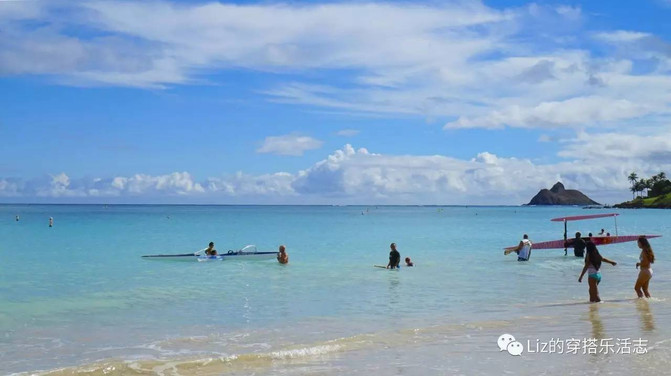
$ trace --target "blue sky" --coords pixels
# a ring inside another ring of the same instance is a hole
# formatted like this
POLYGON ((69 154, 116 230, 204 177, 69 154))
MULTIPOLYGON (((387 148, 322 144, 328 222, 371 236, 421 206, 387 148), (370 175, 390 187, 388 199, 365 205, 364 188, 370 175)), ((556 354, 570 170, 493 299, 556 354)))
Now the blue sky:
POLYGON ((671 0, 573 2, 475 1, 435 2, 321 2, 81 1, 0 1, 0 202, 81 202, 399 204, 519 204, 558 181, 587 193, 600 202, 613 203, 629 198, 627 175, 633 170, 644 176, 671 169, 671 0))

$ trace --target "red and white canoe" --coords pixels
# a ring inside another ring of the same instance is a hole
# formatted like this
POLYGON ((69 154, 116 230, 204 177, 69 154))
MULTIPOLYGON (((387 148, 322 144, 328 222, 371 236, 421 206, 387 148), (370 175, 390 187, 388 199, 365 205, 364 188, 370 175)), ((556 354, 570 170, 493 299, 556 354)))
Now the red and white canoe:
MULTIPOLYGON (((616 213, 605 213, 601 214, 597 214, 573 216, 561 217, 550 219, 554 222, 564 222, 564 235, 565 239, 556 240, 533 243, 532 250, 543 249, 561 249, 572 248, 573 238, 566 239, 567 235, 567 222, 574 221, 600 218, 613 217, 615 220, 616 235, 612 236, 603 236, 583 237, 582 239, 586 241, 591 241, 596 245, 606 245, 627 242, 636 241, 642 236, 649 239, 654 238, 661 237, 661 235, 625 235, 621 236, 617 235, 617 222, 616 217, 620 214, 616 213)), ((503 248, 508 251, 517 247, 517 246, 503 248)))
MULTIPOLYGON (((627 242, 636 241, 642 236, 648 239, 660 237, 662 235, 626 235, 622 236, 602 236, 592 237, 591 240, 595 245, 606 245, 627 242)), ((564 241, 563 239, 533 243, 532 250, 545 249, 558 249, 571 248, 573 239, 574 238, 564 241)), ((583 237, 583 240, 588 241, 590 237, 583 237)), ((513 246, 511 247, 506 247, 505 249, 515 248, 518 246, 513 246)))

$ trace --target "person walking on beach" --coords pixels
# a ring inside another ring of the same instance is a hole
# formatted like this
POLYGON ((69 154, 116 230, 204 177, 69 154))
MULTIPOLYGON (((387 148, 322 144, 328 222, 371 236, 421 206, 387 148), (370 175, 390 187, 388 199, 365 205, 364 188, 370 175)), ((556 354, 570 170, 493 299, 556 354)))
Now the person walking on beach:
POLYGON ((601 276, 600 269, 602 262, 606 262, 615 266, 617 263, 601 256, 596 246, 591 242, 587 242, 586 249, 587 253, 585 259, 585 264, 579 277, 578 282, 582 282, 583 276, 587 271, 589 288, 590 302, 599 302, 601 301, 598 290, 598 285, 601 280, 601 276))
POLYGON ((277 259, 280 264, 288 264, 289 260, 289 257, 287 253, 286 254, 286 249, 284 245, 280 245, 279 247, 279 251, 277 255, 277 259))
POLYGON ((586 246, 586 242, 582 239, 581 234, 580 232, 576 232, 575 237, 575 238, 572 243, 574 249, 574 253, 575 257, 584 257, 584 253, 586 246))
POLYGON ((397 251, 395 243, 391 243, 390 246, 391 252, 390 250, 389 262, 387 266, 388 269, 394 269, 399 268, 399 265, 401 257, 399 252, 397 251))
POLYGON ((640 262, 636 263, 636 268, 640 268, 639 274, 634 288, 639 298, 645 297, 650 298, 651 296, 648 290, 649 282, 652 277, 652 273, 651 264, 654 263, 655 256, 648 240, 644 237, 639 237, 638 242, 638 247, 642 250, 639 259, 640 262))
POLYGON ((217 254, 216 248, 215 250, 214 247, 214 242, 210 242, 208 246, 205 250, 205 254, 208 256, 216 256, 217 254))

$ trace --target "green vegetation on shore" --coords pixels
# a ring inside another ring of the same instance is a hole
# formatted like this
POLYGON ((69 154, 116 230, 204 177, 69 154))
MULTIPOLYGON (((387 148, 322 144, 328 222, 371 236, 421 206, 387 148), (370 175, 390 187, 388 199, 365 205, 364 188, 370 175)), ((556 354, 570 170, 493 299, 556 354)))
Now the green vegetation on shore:
POLYGON ((639 195, 631 200, 614 206, 618 208, 671 208, 671 182, 666 177, 665 173, 661 172, 653 177, 646 179, 639 179, 636 173, 632 172, 629 176, 628 179, 632 186, 630 190, 634 196, 639 195), (643 194, 644 192, 648 192, 644 198, 643 194))

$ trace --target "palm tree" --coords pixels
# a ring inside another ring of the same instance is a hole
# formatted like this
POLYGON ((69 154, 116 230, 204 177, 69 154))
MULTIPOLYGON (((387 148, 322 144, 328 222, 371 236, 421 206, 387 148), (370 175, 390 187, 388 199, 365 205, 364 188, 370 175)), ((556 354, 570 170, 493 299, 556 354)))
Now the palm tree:
POLYGON ((653 187, 656 182, 656 179, 652 178, 648 179, 641 180, 642 184, 643 182, 642 186, 643 190, 646 190, 646 196, 649 196, 649 192, 653 187))
POLYGON ((642 180, 640 180, 635 183, 634 184, 635 191, 640 193, 639 195, 640 197, 642 193, 645 189, 645 182, 642 178, 642 180))
POLYGON ((666 180, 666 176, 664 172, 661 172, 655 176, 658 178, 658 181, 662 181, 666 180))
POLYGON ((632 184, 631 190, 632 192, 632 199, 634 198, 636 191, 637 193, 636 185, 638 178, 637 174, 634 172, 632 172, 628 177, 629 182, 632 184))

